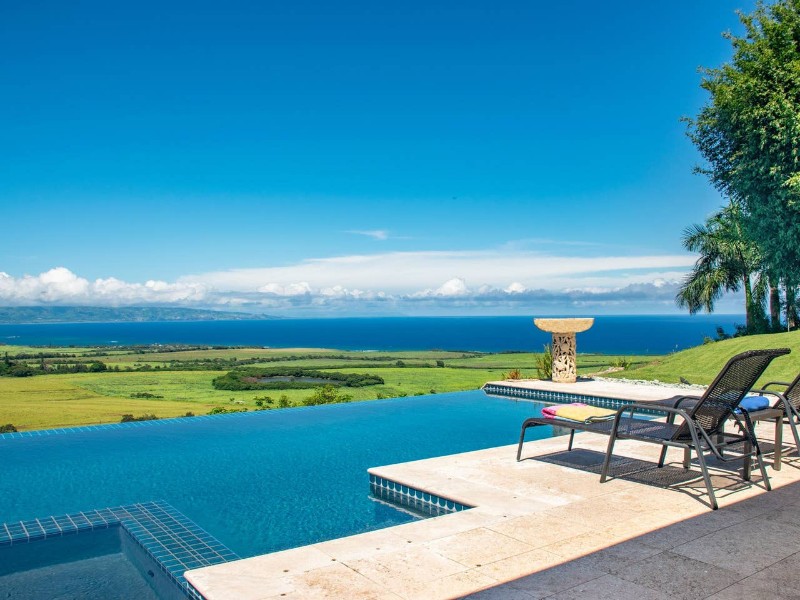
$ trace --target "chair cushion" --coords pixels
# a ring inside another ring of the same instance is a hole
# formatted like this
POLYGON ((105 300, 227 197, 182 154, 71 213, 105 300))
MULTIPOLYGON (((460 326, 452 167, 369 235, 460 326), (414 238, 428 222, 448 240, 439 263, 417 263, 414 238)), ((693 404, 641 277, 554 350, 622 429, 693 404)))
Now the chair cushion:
POLYGON ((617 411, 586 405, 573 404, 569 405, 563 405, 556 408, 555 415, 544 414, 547 417, 555 418, 578 422, 587 423, 600 420, 611 419, 615 417, 617 411))
POLYGON ((754 396, 749 396, 744 398, 740 403, 737 412, 744 410, 748 412, 752 412, 765 409, 770 407, 770 401, 767 397, 759 395, 754 396))

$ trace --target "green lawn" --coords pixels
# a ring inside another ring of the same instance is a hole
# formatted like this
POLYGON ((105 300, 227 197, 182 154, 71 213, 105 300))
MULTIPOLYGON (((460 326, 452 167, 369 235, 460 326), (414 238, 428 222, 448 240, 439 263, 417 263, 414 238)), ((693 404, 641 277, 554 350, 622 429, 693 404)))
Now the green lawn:
MULTIPOLYGON (((198 402, 188 403, 183 401, 134 399, 114 394, 107 395, 93 391, 87 381, 80 381, 80 376, 48 376, 0 379, 0 424, 13 423, 19 430, 38 429, 118 422, 123 414, 128 413, 137 415, 154 413, 161 417, 178 416, 190 411, 205 415, 214 405, 208 402, 198 402)), ((87 378, 95 376, 87 374, 87 378)))
POLYGON ((708 385, 730 357, 740 352, 757 349, 786 347, 792 349, 792 354, 775 359, 761 379, 761 383, 773 380, 793 380, 800 371, 800 330, 787 333, 746 336, 702 345, 680 352, 658 358, 644 366, 608 375, 612 377, 653 380, 673 383, 679 381, 681 376, 692 383, 708 385))

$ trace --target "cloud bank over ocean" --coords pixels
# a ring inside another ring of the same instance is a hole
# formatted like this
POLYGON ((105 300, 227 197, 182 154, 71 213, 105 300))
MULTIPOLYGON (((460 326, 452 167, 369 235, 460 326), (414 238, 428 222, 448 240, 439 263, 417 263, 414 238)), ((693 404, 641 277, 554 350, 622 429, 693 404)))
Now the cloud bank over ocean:
MULTIPOLYGON (((38 275, 13 276, 0 271, 0 306, 40 305, 82 305, 105 306, 163 305, 272 312, 289 316, 344 314, 498 314, 526 312, 662 313, 675 312, 674 298, 680 282, 694 261, 692 256, 626 256, 582 257, 488 250, 463 252, 403 252, 310 259, 291 265, 249 269, 236 269, 183 276, 172 282, 149 280, 143 283, 129 282, 113 277, 89 280, 64 267, 56 267, 38 275)), ((719 307, 721 312, 738 310, 738 299, 728 296, 719 307)))

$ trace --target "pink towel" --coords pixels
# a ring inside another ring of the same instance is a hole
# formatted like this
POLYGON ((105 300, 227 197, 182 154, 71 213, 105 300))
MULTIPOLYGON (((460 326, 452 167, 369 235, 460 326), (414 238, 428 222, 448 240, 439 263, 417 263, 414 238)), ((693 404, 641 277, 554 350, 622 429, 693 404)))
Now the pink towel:
POLYGON ((542 409, 542 416, 546 418, 556 418, 558 409, 564 406, 588 406, 584 403, 576 402, 577 403, 560 404, 552 406, 548 406, 542 409))

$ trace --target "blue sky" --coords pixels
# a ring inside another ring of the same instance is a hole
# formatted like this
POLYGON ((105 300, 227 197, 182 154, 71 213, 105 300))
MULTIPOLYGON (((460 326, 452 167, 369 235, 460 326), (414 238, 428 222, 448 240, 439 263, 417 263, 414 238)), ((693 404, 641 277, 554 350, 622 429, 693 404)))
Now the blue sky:
MULTIPOLYGON (((731 56, 723 31, 740 31, 735 9, 752 10, 753 1, 572 2, 410 2, 393 5, 370 2, 82 3, 5 1, 0 6, 0 179, 4 226, 0 254, 0 304, 174 304, 297 314, 451 314, 672 312, 675 286, 694 260, 679 244, 682 228, 705 218, 723 202, 702 177, 690 173, 698 159, 679 117, 695 114, 704 101, 697 66, 717 66, 731 56)), ((735 297, 719 308, 740 312, 735 297)))

